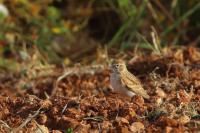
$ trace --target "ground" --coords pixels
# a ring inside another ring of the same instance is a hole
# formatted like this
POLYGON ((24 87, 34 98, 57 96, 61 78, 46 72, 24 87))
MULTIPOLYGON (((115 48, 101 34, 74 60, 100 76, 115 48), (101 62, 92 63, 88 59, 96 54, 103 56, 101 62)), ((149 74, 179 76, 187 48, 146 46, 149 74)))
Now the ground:
POLYGON ((138 77, 141 81, 143 86, 147 91, 150 96, 149 101, 137 95, 132 98, 128 98, 120 94, 115 93, 111 91, 110 86, 109 77, 110 71, 108 66, 99 64, 98 65, 82 66, 78 65, 73 67, 65 68, 58 66, 50 66, 43 68, 40 67, 36 69, 33 65, 25 71, 12 72, 1 69, 0 76, 0 120, 1 125, 0 132, 18 132, 22 131, 27 132, 35 132, 40 133, 45 132, 51 132, 55 133, 64 132, 68 133, 75 132, 81 132, 85 133, 92 132, 121 132, 125 133, 132 132, 164 132, 168 133, 173 132, 196 132, 200 131, 200 59, 200 53, 198 49, 191 47, 185 48, 165 48, 161 54, 145 54, 132 57, 129 55, 127 62, 129 71, 138 77))

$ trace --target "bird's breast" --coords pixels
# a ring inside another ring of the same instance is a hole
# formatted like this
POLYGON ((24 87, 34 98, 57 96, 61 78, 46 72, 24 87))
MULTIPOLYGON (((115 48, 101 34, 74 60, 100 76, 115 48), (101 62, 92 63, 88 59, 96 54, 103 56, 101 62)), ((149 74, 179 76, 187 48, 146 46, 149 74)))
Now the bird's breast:
POLYGON ((118 74, 112 73, 110 77, 110 83, 113 89, 116 90, 120 90, 121 86, 122 88, 120 77, 118 74))
POLYGON ((119 74, 113 73, 110 75, 110 83, 112 87, 113 91, 123 94, 127 95, 131 97, 131 96, 135 95, 135 93, 131 91, 130 91, 125 87, 127 86, 122 85, 121 78, 119 74))

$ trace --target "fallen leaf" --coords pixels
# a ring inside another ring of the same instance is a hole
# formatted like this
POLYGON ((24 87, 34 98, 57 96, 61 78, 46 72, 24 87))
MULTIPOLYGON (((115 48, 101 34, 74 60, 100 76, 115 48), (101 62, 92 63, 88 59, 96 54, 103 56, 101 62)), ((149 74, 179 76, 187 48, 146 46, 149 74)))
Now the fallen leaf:
POLYGON ((57 130, 52 130, 52 133, 63 133, 61 131, 57 130))
POLYGON ((178 121, 164 116, 161 116, 158 121, 158 125, 162 126, 166 126, 175 127, 178 125, 178 121))
POLYGON ((184 124, 188 123, 190 120, 190 118, 186 115, 182 115, 184 116, 181 116, 178 120, 179 123, 184 124))
POLYGON ((139 122, 135 122, 131 124, 130 129, 131 131, 135 133, 136 132, 140 132, 145 129, 143 123, 139 122))
POLYGON ((46 126, 37 124, 38 126, 38 127, 35 131, 35 133, 49 133, 49 131, 47 127, 46 126))
POLYGON ((157 88, 156 92, 159 97, 164 98, 166 97, 166 95, 164 91, 160 88, 157 88))
POLYGON ((129 124, 129 121, 126 119, 122 117, 117 117, 116 121, 119 122, 121 122, 123 124, 129 124))
POLYGON ((171 133, 172 129, 172 127, 166 126, 165 131, 165 133, 171 133))

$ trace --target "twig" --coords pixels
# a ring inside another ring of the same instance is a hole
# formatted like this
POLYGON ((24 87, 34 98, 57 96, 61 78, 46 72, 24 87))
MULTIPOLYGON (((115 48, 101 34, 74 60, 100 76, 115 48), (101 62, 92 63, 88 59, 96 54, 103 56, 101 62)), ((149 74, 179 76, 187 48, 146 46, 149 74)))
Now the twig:
POLYGON ((102 116, 96 116, 92 117, 86 117, 82 119, 85 120, 93 120, 99 122, 103 121, 104 119, 104 117, 102 116))
POLYGON ((47 93, 46 91, 44 92, 46 99, 49 99, 50 97, 47 93))
MULTIPOLYGON (((64 111, 67 109, 68 105, 69 102, 67 102, 63 108, 61 112, 61 115, 63 115, 64 111)), ((79 105, 79 109, 80 108, 80 104, 81 96, 83 95, 79 94, 79 96, 77 100, 79 105)))
POLYGON ((98 129, 99 133, 102 133, 102 131, 100 123, 98 123, 98 129))
POLYGON ((7 124, 7 123, 2 120, 0 120, 0 123, 3 123, 0 125, 4 126, 4 127, 9 129, 9 132, 13 133, 12 132, 13 129, 7 124))
POLYGON ((66 72, 62 75, 58 77, 54 85, 54 87, 52 91, 51 96, 52 96, 56 93, 58 85, 59 82, 66 77, 72 73, 72 71, 68 71, 66 72))
POLYGON ((28 118, 18 127, 14 129, 13 128, 13 132, 16 132, 25 126, 34 118, 39 114, 42 107, 40 107, 35 113, 35 114, 28 116, 28 118))
POLYGON ((161 53, 160 40, 156 31, 154 27, 152 25, 151 30, 152 28, 151 36, 153 41, 153 45, 157 53, 160 55, 161 53))
POLYGON ((45 133, 38 123, 37 122, 36 120, 35 123, 36 125, 42 133, 45 133))
POLYGON ((66 103, 61 113, 62 116, 63 114, 66 109, 68 105, 68 103, 66 103))

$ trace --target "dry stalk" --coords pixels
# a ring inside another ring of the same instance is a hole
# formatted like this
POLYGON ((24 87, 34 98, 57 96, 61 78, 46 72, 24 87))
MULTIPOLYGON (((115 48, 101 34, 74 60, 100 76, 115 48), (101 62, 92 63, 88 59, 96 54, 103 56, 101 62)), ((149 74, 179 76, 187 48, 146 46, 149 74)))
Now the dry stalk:
POLYGON ((18 127, 13 129, 13 132, 16 133, 25 126, 33 119, 37 116, 39 115, 40 111, 42 108, 41 106, 35 113, 35 114, 28 116, 24 122, 19 126, 18 127))
POLYGON ((13 131, 13 130, 7 123, 2 120, 0 120, 0 123, 3 123, 1 124, 0 125, 8 129, 10 133, 14 132, 13 131))
POLYGON ((38 121, 34 121, 36 125, 41 132, 42 133, 47 133, 43 131, 43 130, 37 122, 38 121))

